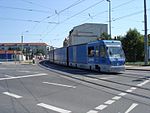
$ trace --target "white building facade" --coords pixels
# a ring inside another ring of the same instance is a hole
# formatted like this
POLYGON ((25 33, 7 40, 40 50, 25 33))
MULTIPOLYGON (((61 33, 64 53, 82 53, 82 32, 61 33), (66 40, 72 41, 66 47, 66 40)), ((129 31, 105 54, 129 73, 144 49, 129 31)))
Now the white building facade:
POLYGON ((94 41, 101 37, 101 34, 104 33, 108 33, 108 25, 106 24, 88 23, 87 23, 80 25, 73 28, 70 32, 68 38, 68 45, 73 45, 85 43, 94 41))

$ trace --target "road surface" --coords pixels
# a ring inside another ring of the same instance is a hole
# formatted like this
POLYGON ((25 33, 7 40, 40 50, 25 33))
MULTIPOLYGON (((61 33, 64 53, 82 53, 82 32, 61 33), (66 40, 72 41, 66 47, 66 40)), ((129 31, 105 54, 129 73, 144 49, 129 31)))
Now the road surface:
POLYGON ((44 63, 44 67, 37 65, 29 65, 13 64, 9 65, 5 64, 5 65, 1 64, 0 67, 0 113, 150 113, 150 82, 149 78, 150 76, 148 71, 127 70, 126 72, 118 74, 97 73, 84 70, 75 69, 51 64, 44 63))

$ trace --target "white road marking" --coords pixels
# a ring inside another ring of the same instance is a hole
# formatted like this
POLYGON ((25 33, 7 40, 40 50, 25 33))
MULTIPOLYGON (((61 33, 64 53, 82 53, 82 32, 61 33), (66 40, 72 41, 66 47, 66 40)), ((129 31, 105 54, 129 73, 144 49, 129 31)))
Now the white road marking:
POLYGON ((16 98, 21 98, 23 97, 18 95, 8 92, 3 92, 3 94, 16 98))
POLYGON ((91 110, 86 113, 98 113, 98 111, 92 110, 91 110))
MULTIPOLYGON (((129 92, 133 92, 131 91, 138 89, 136 87, 132 87, 129 89, 125 91, 128 93, 122 92, 117 95, 119 96, 115 96, 111 99, 113 100, 109 100, 105 102, 104 103, 104 104, 100 105, 94 109, 98 110, 102 110, 108 107, 108 105, 110 105, 115 102, 117 101, 115 100, 118 100, 122 98, 122 96, 124 96, 128 94, 129 92)), ((133 103, 125 113, 128 113, 134 109, 138 104, 137 103, 133 103)), ((150 83, 150 80, 147 80, 139 84, 136 85, 138 86, 142 86, 148 83, 149 81, 150 83)), ((89 111, 89 112, 86 113, 98 113, 98 111, 92 110, 89 111)), ((107 79, 105 78, 100 78, 103 79, 107 79)))
POLYGON ((94 109, 100 110, 103 110, 104 109, 108 106, 106 105, 102 105, 104 104, 100 105, 94 109))
POLYGON ((10 77, 9 78, 14 76, 7 75, 3 75, 6 77, 10 77))
POLYGON ((142 86, 148 83, 150 80, 145 80, 145 81, 139 84, 136 85, 138 86, 142 86))
POLYGON ((60 108, 50 105, 44 103, 41 103, 37 104, 38 106, 48 109, 61 113, 71 113, 71 111, 60 108))
POLYGON ((42 73, 38 74, 29 75, 21 76, 14 77, 4 78, 0 78, 0 81, 4 80, 8 80, 17 79, 24 78, 35 77, 47 75, 46 73, 42 73))
POLYGON ((29 73, 31 71, 19 71, 17 72, 29 73))
POLYGON ((99 79, 94 78, 84 77, 84 79, 89 80, 97 81, 99 79))
POLYGON ((136 87, 132 87, 129 89, 133 90, 138 89, 136 87))
POLYGON ((105 102, 104 103, 109 105, 115 102, 115 100, 109 100, 105 102))
POLYGON ((119 93, 121 94, 117 94, 120 96, 124 96, 128 93, 119 93))
POLYGON ((137 106, 139 105, 137 103, 133 103, 125 113, 129 113, 131 111, 137 106))
POLYGON ((116 96, 111 99, 116 100, 117 100, 121 99, 121 96, 116 96))
POLYGON ((127 92, 132 92, 134 90, 129 89, 127 90, 125 91, 127 92))
POLYGON ((106 79, 115 78, 117 77, 104 77, 102 78, 99 79, 106 79))
POLYGON ((42 82, 45 84, 53 85, 58 86, 71 88, 76 88, 76 86, 65 85, 63 84, 54 83, 46 82, 42 82))

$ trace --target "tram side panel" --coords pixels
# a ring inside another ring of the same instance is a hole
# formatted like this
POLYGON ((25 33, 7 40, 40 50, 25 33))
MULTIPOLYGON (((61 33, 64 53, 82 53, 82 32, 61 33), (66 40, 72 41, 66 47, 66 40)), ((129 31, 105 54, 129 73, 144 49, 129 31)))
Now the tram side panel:
POLYGON ((61 48, 55 49, 54 54, 54 62, 58 64, 65 65, 67 65, 67 48, 65 47, 66 48, 61 48))
POLYGON ((50 50, 52 51, 49 51, 49 60, 50 62, 54 62, 54 50, 50 50))
POLYGON ((87 64, 87 44, 80 44, 82 45, 78 45, 70 46, 69 49, 69 66, 80 68, 86 68, 87 64))

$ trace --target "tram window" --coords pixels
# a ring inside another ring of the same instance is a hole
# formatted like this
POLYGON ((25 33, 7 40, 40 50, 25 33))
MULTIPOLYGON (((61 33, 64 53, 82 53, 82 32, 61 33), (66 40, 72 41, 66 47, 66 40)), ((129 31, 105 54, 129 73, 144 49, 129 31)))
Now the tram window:
POLYGON ((94 55, 94 47, 92 46, 93 47, 88 47, 88 55, 89 57, 93 57, 94 55))
POLYGON ((100 47, 96 46, 96 52, 95 50, 96 53, 97 58, 99 55, 99 48, 100 47))
POLYGON ((100 49, 100 55, 101 57, 105 57, 106 55, 105 47, 103 46, 101 46, 100 49))

